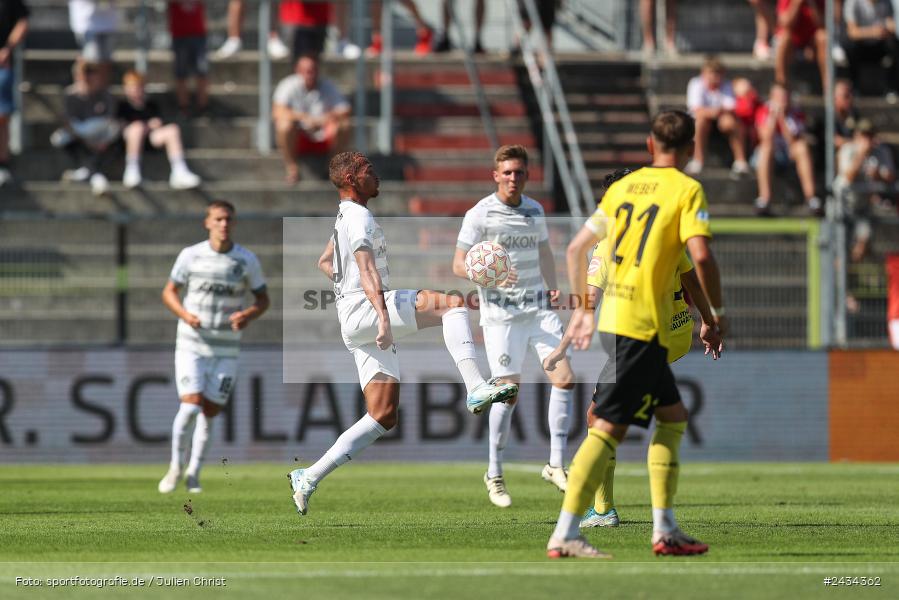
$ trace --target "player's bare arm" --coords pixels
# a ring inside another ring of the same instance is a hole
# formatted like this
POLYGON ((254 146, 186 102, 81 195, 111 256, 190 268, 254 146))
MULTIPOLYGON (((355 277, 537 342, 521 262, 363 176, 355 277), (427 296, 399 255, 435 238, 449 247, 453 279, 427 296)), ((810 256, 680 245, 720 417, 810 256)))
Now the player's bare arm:
POLYGON ((266 289, 263 288, 252 292, 254 296, 254 303, 250 306, 243 310, 232 313, 229 317, 232 330, 237 331, 244 329, 253 320, 261 316, 270 307, 270 299, 266 289))
POLYGON ((566 255, 568 277, 576 307, 571 316, 569 328, 573 328, 572 337, 575 349, 584 349, 583 340, 588 339, 592 334, 594 322, 593 315, 593 308, 588 306, 586 293, 587 283, 587 253, 600 241, 605 237, 605 230, 595 232, 585 225, 578 232, 567 248, 566 255))
POLYGON ((187 311, 183 306, 180 295, 180 287, 173 281, 169 280, 166 284, 162 292, 162 300, 164 305, 173 313, 191 327, 195 329, 200 328, 201 324, 199 317, 187 311))
POLYGON ((374 254, 371 248, 361 247, 354 254, 360 274, 360 283, 368 299, 374 308, 378 316, 379 322, 378 334, 375 341, 378 348, 384 350, 392 346, 393 340, 388 313, 385 300, 382 282, 376 266, 374 254))
MULTIPOLYGON (((544 361, 542 365, 545 371, 549 372, 553 371, 558 363, 565 358, 568 349, 574 340, 574 329, 570 321, 559 345, 544 361)), ((593 307, 597 306, 602 293, 602 289, 588 284, 587 289, 587 298, 588 306, 593 307)), ((592 328, 589 337, 586 341, 584 348, 589 348, 590 343, 592 336, 592 328)))
POLYGON ((541 273, 548 291, 549 297, 551 302, 556 302, 560 295, 556 271, 555 261, 552 250, 548 242, 544 241, 539 244, 539 261, 541 273))
POLYGON ((468 279, 468 277, 465 268, 465 260, 467 252, 457 247, 453 258, 452 267, 453 274, 464 279, 468 279))
POLYGON ((334 245, 334 241, 332 236, 329 240, 321 256, 318 261, 318 267, 325 275, 328 279, 333 281, 334 276, 333 273, 334 245))
POLYGON ((703 320, 700 335, 706 347, 706 354, 711 353, 716 360, 723 350, 723 346, 717 324, 714 319, 724 317, 724 312, 719 268, 710 247, 709 239, 703 236, 695 236, 687 239, 687 246, 698 278, 706 297, 711 304, 710 311, 711 320, 706 320, 706 315, 701 315, 703 320))

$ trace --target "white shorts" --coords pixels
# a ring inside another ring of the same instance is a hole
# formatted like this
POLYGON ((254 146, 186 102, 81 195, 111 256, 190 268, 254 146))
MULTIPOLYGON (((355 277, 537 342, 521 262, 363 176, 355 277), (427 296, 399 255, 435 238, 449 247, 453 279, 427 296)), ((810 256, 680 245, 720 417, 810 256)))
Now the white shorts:
MULTIPOLYGON (((376 311, 364 294, 355 294, 338 299, 337 307, 344 343, 353 356, 356 363, 361 389, 365 387, 377 373, 382 373, 400 381, 400 372, 396 344, 385 350, 379 349, 375 343, 379 323, 376 311)), ((418 330, 415 312, 415 301, 419 290, 392 290, 385 293, 385 300, 391 325, 392 334, 395 341, 407 336, 418 330)))
POLYGON ((555 311, 542 309, 529 318, 523 318, 503 324, 483 326, 484 341, 492 377, 507 377, 521 374, 524 357, 529 347, 533 347, 541 363, 554 350, 560 345, 563 334, 563 324, 555 311))
POLYGON ((899 319, 888 320, 889 335, 891 343, 893 349, 899 350, 899 319))
POLYGON ((201 393, 203 397, 212 402, 223 405, 227 403, 236 381, 238 359, 234 357, 223 358, 202 356, 186 351, 175 351, 175 367, 176 387, 179 398, 189 394, 201 393))

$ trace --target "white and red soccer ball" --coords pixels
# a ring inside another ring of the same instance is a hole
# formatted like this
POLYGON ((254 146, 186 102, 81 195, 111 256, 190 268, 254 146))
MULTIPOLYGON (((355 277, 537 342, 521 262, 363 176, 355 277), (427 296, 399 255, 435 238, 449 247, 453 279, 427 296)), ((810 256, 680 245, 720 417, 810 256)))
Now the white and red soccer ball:
POLYGON ((469 249, 465 259, 465 268, 468 278, 478 285, 487 288, 493 288, 503 283, 509 275, 511 267, 511 261, 505 249, 495 242, 485 241, 476 244, 469 249))

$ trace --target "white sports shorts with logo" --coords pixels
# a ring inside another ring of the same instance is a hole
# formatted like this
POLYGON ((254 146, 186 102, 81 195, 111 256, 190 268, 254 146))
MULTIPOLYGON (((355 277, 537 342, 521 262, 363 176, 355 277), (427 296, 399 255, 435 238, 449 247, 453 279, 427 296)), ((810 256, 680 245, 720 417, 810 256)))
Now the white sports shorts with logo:
POLYGON ((234 357, 221 358, 217 357, 202 356, 192 352, 175 350, 175 367, 176 387, 179 398, 189 394, 201 393, 205 398, 214 403, 223 405, 227 403, 236 381, 238 359, 234 357))
MULTIPOLYGON (((379 323, 377 313, 363 292, 340 298, 337 303, 338 314, 344 342, 356 362, 360 385, 363 390, 377 373, 382 373, 400 381, 400 372, 396 344, 385 350, 379 349, 375 343, 379 323)), ((391 325, 392 334, 395 341, 407 336, 418 330, 415 313, 415 302, 419 290, 392 290, 385 293, 385 300, 391 325)))
POLYGON ((519 316, 516 320, 498 325, 483 325, 484 341, 492 377, 505 377, 521 374, 524 358, 528 348, 532 347, 538 356, 540 363, 560 345, 563 334, 563 324, 555 311, 542 309, 529 316, 519 316))

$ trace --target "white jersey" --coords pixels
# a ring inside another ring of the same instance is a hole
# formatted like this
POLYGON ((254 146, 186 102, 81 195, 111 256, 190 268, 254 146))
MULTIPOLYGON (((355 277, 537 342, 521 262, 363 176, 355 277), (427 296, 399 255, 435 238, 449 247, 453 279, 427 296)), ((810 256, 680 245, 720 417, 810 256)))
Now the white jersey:
POLYGON ((548 232, 543 207, 530 197, 522 196, 519 206, 510 206, 502 202, 495 193, 482 199, 466 213, 457 241, 457 247, 465 251, 480 241, 492 241, 504 247, 518 276, 517 282, 507 287, 487 289, 479 287, 481 325, 495 325, 512 321, 518 316, 535 314, 541 307, 546 305, 546 297, 539 257, 539 244, 548 241, 548 232))
POLYGON ((259 292, 264 289, 266 284, 258 259, 252 252, 235 243, 229 251, 223 253, 215 251, 208 240, 183 249, 177 258, 170 276, 171 281, 180 286, 186 286, 186 294, 183 300, 184 309, 200 318, 200 328, 196 330, 179 318, 176 342, 176 351, 184 351, 203 356, 212 356, 221 358, 238 356, 241 331, 233 331, 230 326, 229 315, 242 309, 243 296, 249 291, 259 292))
POLYGON ((339 299, 345 296, 363 293, 358 265, 354 253, 362 247, 370 248, 374 251, 375 265, 382 281, 383 292, 389 290, 389 271, 387 261, 387 246, 383 231, 367 208, 350 200, 342 200, 340 205, 332 237, 334 244, 333 277, 335 293, 339 299))

